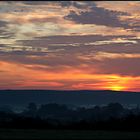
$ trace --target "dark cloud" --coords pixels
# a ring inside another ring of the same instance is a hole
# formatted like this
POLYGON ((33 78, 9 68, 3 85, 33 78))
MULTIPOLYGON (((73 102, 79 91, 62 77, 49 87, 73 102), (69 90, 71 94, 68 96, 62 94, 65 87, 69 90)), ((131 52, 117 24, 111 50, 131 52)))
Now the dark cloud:
POLYGON ((98 61, 96 66, 98 67, 99 71, 99 73, 110 74, 116 74, 133 76, 139 76, 140 74, 140 67, 139 62, 140 64, 140 58, 118 58, 116 59, 106 59, 103 61, 98 61))
POLYGON ((71 1, 55 1, 63 7, 68 7, 74 4, 73 3, 73 2, 71 1))
POLYGON ((91 60, 81 60, 77 58, 76 59, 76 55, 71 56, 70 54, 64 55, 59 57, 59 56, 49 57, 45 56, 35 57, 30 57, 23 55, 0 55, 1 62, 2 61, 4 61, 12 63, 23 64, 23 66, 28 68, 31 69, 44 71, 57 72, 61 72, 73 69, 77 69, 87 72, 85 73, 96 74, 116 74, 124 76, 139 76, 140 74, 140 65, 139 67, 140 58, 126 58, 104 59, 100 61, 100 60, 93 59, 91 60), (85 64, 88 66, 84 67, 83 67, 81 66, 85 64))
POLYGON ((46 17, 44 18, 33 18, 29 20, 30 22, 37 23, 42 23, 46 22, 59 23, 59 22, 58 18, 54 17, 48 17, 50 18, 46 17))
POLYGON ((3 27, 7 27, 8 22, 0 20, 0 28, 3 27))
MULTIPOLYGON (((53 3, 53 2, 50 1, 22 1, 22 3, 26 4, 26 5, 45 5, 45 4, 53 3)), ((54 3, 55 3, 55 2, 54 3)))
POLYGON ((23 44, 21 45, 30 46, 38 46, 43 47, 47 46, 46 47, 50 44, 63 44, 65 43, 67 45, 71 43, 81 43, 97 41, 106 39, 110 39, 110 36, 107 37, 99 35, 94 35, 92 36, 89 35, 85 36, 55 36, 45 37, 47 36, 41 37, 36 37, 35 39, 31 40, 22 40, 17 42, 21 42, 23 44))
POLYGON ((62 8, 67 8, 71 6, 75 7, 79 9, 87 8, 88 6, 92 7, 90 6, 95 6, 95 3, 94 2, 86 1, 81 2, 83 1, 79 2, 81 1, 23 1, 24 4, 29 5, 48 5, 49 4, 54 5, 52 4, 57 5, 55 4, 62 6, 62 8))
MULTIPOLYGON (((81 54, 78 49, 74 52, 73 50, 73 53, 69 52, 65 53, 50 53, 44 54, 44 55, 40 53, 37 54, 29 52, 29 53, 22 52, 18 54, 17 52, 13 52, 2 54, 0 54, 0 60, 3 61, 13 63, 21 64, 25 67, 36 70, 55 72, 59 72, 66 71, 72 69, 77 69, 87 72, 85 73, 102 74, 116 74, 128 76, 139 76, 140 74, 140 65, 139 67, 140 58, 118 58, 120 57, 113 58, 109 57, 101 59, 102 60, 94 58, 96 55, 98 51, 94 51, 94 49, 90 47, 89 48, 84 48, 85 50, 84 52, 82 49, 81 54), (77 56, 84 56, 88 55, 89 53, 92 59, 81 59, 77 56), (87 65, 83 68, 82 65, 87 65)), ((118 54, 120 54, 124 51, 118 51, 118 54)), ((130 51, 130 54, 134 54, 132 53, 130 51)))
POLYGON ((3 48, 8 46, 5 44, 0 44, 0 48, 3 48))
POLYGON ((139 48, 140 44, 140 41, 139 40, 135 40, 137 41, 137 44, 127 43, 128 42, 124 43, 118 43, 112 44, 114 43, 110 44, 106 44, 102 45, 94 46, 94 49, 97 51, 104 51, 114 53, 130 53, 131 54, 136 53, 140 53, 140 46, 139 48))
POLYGON ((113 27, 118 27, 129 28, 129 27, 128 23, 124 22, 119 20, 119 16, 125 15, 129 15, 128 13, 124 12, 120 12, 116 11, 108 10, 104 8, 98 7, 94 4, 94 6, 89 10, 91 11, 87 11, 83 12, 83 11, 79 14, 78 15, 75 11, 71 11, 70 14, 64 17, 65 19, 74 21, 81 24, 90 24, 103 25, 113 27))
MULTIPOLYGON (((132 30, 132 31, 136 32, 140 32, 140 23, 139 25, 140 21, 140 19, 137 24, 136 26, 135 24, 131 26, 132 30)), ((131 24, 133 22, 132 20, 131 24)))
POLYGON ((68 7, 73 6, 80 9, 83 8, 87 7, 88 6, 93 6, 96 4, 93 2, 86 1, 80 2, 83 4, 81 4, 77 1, 23 1, 21 2, 27 5, 42 5, 53 4, 57 4, 63 7, 63 8, 67 8, 68 7))
MULTIPOLYGON (((46 54, 50 52, 39 52, 27 51, 23 50, 25 49, 21 50, 18 51, 11 48, 11 51, 3 51, 5 50, 1 51, 0 50, 0 55, 14 55, 12 56, 16 55, 20 56, 21 55, 26 55, 24 56, 30 55, 34 55, 41 56, 48 55, 46 54)), ((3 46, 3 48, 4 48, 4 47, 3 46)))
POLYGON ((14 31, 12 31, 8 30, 8 25, 11 23, 9 22, 0 20, 0 38, 3 39, 13 38, 15 35, 14 31))
POLYGON ((109 36, 95 35, 91 35, 77 36, 71 35, 73 36, 53 36, 45 37, 47 36, 37 37, 33 38, 35 39, 29 40, 20 40, 16 41, 15 46, 13 45, 11 46, 7 44, 8 45, 4 45, 2 44, 3 49, 0 50, 0 54, 4 54, 23 55, 33 55, 42 56, 46 55, 50 53, 52 54, 54 53, 58 55, 62 54, 63 55, 69 53, 75 54, 80 53, 86 53, 102 51, 120 53, 135 53, 140 52, 139 46, 140 42, 139 39, 130 39, 134 37, 135 36, 129 36, 125 35, 119 36, 109 36), (132 41, 131 40, 137 41, 137 44, 133 44, 132 42, 121 42, 115 43, 111 42, 110 44, 92 44, 92 43, 105 41, 109 41, 114 40, 120 38, 118 39, 122 38, 128 40, 132 41), (5 49, 7 50, 7 49, 11 51, 4 51, 5 49))
POLYGON ((15 37, 15 33, 11 31, 7 31, 6 29, 0 29, 0 37, 1 39, 5 39, 14 38, 15 37))
POLYGON ((118 54, 122 53, 135 54, 140 53, 140 49, 139 44, 140 46, 139 42, 138 44, 134 44, 126 43, 124 44, 118 43, 114 44, 107 44, 95 46, 89 46, 86 48, 90 48, 89 51, 90 52, 94 51, 95 52, 103 52, 114 53, 118 53, 118 54))
POLYGON ((37 37, 31 40, 21 40, 17 41, 17 44, 20 44, 20 46, 25 46, 26 48, 31 47, 34 49, 36 48, 38 49, 42 49, 47 48, 48 50, 48 52, 58 52, 59 54, 70 53, 74 54, 83 52, 82 53, 86 52, 88 53, 92 51, 104 51, 108 50, 110 52, 117 52, 126 51, 127 53, 127 50, 132 52, 135 51, 134 46, 132 45, 135 45, 137 51, 139 48, 137 44, 133 44, 131 42, 119 43, 114 43, 99 45, 88 45, 88 43, 93 43, 97 41, 109 41, 113 39, 122 38, 128 39, 134 36, 113 36, 91 35, 77 36, 72 35, 70 36, 53 36, 45 37, 47 36, 37 37))
POLYGON ((96 4, 93 2, 87 2, 89 1, 85 2, 85 1, 80 3, 83 3, 81 4, 77 1, 58 1, 60 2, 56 2, 63 7, 66 7, 73 6, 79 9, 82 9, 87 7, 88 6, 93 6, 96 4))
POLYGON ((69 68, 70 67, 75 67, 75 68, 80 66, 81 64, 79 60, 75 55, 71 56, 71 54, 65 54, 61 55, 53 54, 53 57, 52 55, 46 56, 48 55, 41 56, 43 55, 37 56, 39 55, 35 56, 34 54, 34 57, 30 57, 29 55, 19 54, 21 55, 13 54, 15 55, 11 54, 3 55, 5 54, 1 55, 0 56, 0 60, 3 61, 9 62, 12 63, 20 64, 25 65, 23 66, 31 69, 48 71, 57 72, 59 71, 60 72, 69 68))
POLYGON ((23 45, 24 46, 32 46, 36 47, 34 46, 46 47, 44 46, 48 47, 48 45, 55 44, 66 44, 66 46, 73 43, 85 43, 98 41, 109 40, 117 38, 129 38, 134 36, 117 35, 111 36, 93 35, 88 35, 78 36, 74 35, 66 36, 61 35, 59 36, 53 36, 45 37, 47 36, 37 37, 33 38, 35 39, 29 40, 20 40, 16 42, 19 43, 23 45))

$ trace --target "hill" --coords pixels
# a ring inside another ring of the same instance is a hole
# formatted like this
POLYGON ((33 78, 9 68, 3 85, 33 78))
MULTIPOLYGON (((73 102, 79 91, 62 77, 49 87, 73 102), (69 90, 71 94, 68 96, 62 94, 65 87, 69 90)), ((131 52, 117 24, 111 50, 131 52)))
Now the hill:
POLYGON ((120 103, 124 105, 135 105, 140 103, 140 93, 138 92, 117 91, 113 91, 95 90, 81 90, 69 91, 49 90, 0 90, 0 106, 9 105, 15 107, 20 107, 24 106, 24 107, 30 102, 34 102, 37 104, 56 103, 60 104, 75 105, 83 105, 87 106, 92 105, 100 105, 107 104, 111 102, 116 102, 120 103))

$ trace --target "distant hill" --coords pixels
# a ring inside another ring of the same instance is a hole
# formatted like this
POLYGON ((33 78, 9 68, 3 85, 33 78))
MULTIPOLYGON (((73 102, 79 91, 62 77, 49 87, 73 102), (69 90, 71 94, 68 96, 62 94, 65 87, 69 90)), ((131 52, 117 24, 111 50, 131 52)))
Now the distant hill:
POLYGON ((25 106, 30 102, 35 102, 36 104, 55 103, 64 104, 83 105, 98 105, 107 104, 111 102, 117 102, 122 104, 125 105, 140 104, 140 93, 138 92, 131 92, 115 91, 89 90, 81 90, 69 91, 49 90, 0 90, 0 106, 7 105, 18 107, 25 106))

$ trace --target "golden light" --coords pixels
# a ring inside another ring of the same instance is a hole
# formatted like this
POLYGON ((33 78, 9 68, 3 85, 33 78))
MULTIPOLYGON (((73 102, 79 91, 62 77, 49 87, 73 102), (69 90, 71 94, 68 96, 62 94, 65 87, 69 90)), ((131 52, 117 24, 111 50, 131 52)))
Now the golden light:
POLYGON ((128 89, 128 85, 131 78, 129 77, 123 77, 115 75, 115 76, 110 77, 110 81, 106 83, 106 84, 105 88, 109 90, 118 91, 123 91, 128 89))
POLYGON ((117 91, 121 91, 125 89, 126 88, 120 85, 113 85, 109 88, 112 90, 117 91))

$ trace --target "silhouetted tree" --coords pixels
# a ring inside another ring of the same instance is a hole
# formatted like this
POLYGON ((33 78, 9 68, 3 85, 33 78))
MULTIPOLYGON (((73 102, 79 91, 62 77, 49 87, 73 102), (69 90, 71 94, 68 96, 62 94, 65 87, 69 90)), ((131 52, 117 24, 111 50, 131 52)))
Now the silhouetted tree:
POLYGON ((32 103, 29 103, 27 107, 23 112, 24 115, 30 117, 36 117, 37 113, 37 105, 35 103, 31 102, 32 103))
POLYGON ((105 130, 123 130, 140 131, 140 111, 138 107, 137 108, 129 109, 124 108, 121 104, 117 103, 111 103, 103 107, 97 106, 91 108, 79 107, 76 109, 70 109, 65 105, 57 104, 53 103, 49 104, 45 104, 38 107, 35 103, 29 103, 25 110, 23 112, 19 113, 13 112, 6 108, 0 108, 0 128, 24 128, 51 129, 84 129, 105 130))

